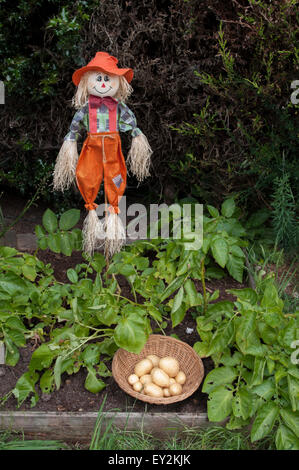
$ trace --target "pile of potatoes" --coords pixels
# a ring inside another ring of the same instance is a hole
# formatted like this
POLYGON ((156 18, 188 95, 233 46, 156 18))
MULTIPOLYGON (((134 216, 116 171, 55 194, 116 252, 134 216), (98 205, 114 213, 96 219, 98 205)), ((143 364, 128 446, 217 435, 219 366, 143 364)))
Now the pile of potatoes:
POLYGON ((168 356, 166 357, 160 358, 156 355, 149 355, 144 359, 143 359, 136 364, 134 370, 134 374, 131 374, 128 378, 128 382, 136 392, 139 392, 155 398, 167 397, 179 395, 182 393, 186 378, 184 372, 180 370, 179 362, 173 357, 168 356))

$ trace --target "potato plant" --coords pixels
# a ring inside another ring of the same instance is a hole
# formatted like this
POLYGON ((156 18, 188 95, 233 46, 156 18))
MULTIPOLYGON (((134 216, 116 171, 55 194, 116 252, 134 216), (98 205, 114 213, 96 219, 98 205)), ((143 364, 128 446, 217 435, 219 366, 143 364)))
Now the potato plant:
MULTIPOLYGON (((105 378, 111 375, 107 364, 119 346, 137 354, 141 351, 150 333, 163 330, 170 318, 174 329, 189 312, 196 321, 199 341, 194 344, 195 351, 202 357, 212 357, 215 367, 204 380, 203 392, 208 394, 208 417, 212 422, 228 419, 227 428, 235 429, 252 423, 251 437, 253 442, 263 438, 275 430, 277 449, 299 449, 299 381, 298 366, 291 362, 292 346, 299 338, 299 312, 285 313, 283 302, 279 297, 272 276, 266 277, 256 291, 249 288, 229 291, 237 297, 236 302, 218 301, 219 292, 207 293, 204 279, 223 277, 226 269, 236 280, 242 280, 245 256, 242 249, 247 245, 245 229, 239 220, 240 216, 233 199, 223 202, 220 212, 212 206, 207 207, 208 216, 203 219, 204 242, 200 250, 185 250, 184 240, 168 239, 139 240, 114 256, 108 267, 102 253, 96 253, 92 258, 83 254, 84 262, 67 271, 68 283, 61 283, 56 280, 51 266, 40 261, 37 256, 19 252, 10 247, 0 247, 0 339, 6 346, 6 365, 15 366, 19 359, 19 349, 25 346, 28 339, 34 339, 39 346, 34 350, 27 371, 20 377, 12 391, 2 398, 3 403, 13 393, 19 406, 29 398, 33 407, 39 399, 37 385, 45 395, 60 388, 63 374, 75 374, 83 367, 86 371, 85 388, 94 394, 105 388, 105 378), (125 276, 131 288, 130 298, 123 296, 117 281, 117 275, 125 276), (195 280, 201 281, 202 292, 198 292, 195 280)), ((67 211, 59 218, 48 209, 43 218, 43 227, 37 227, 38 244, 41 249, 49 248, 68 256, 80 246, 81 235, 79 229, 74 229, 79 217, 78 211, 67 211)))
POLYGON ((226 426, 230 429, 237 429, 252 423, 251 434, 252 442, 262 439, 275 429, 277 449, 299 449, 299 370, 297 362, 293 359, 294 344, 299 344, 299 310, 293 314, 285 314, 283 301, 279 298, 271 272, 264 281, 264 290, 259 294, 250 288, 229 290, 237 298, 235 302, 223 301, 209 306, 206 315, 197 317, 197 330, 201 340, 194 344, 194 348, 201 357, 212 357, 215 367, 206 377, 203 386, 203 392, 208 394, 208 419, 217 422, 229 418, 226 426))

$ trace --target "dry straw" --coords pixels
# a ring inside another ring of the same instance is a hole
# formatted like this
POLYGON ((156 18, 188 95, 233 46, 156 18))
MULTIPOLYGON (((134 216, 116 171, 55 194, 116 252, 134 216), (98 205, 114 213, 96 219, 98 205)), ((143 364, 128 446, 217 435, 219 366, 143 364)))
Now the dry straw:
POLYGON ((202 361, 192 347, 181 341, 171 337, 160 335, 150 335, 148 340, 143 350, 138 355, 127 351, 123 349, 119 349, 114 356, 112 364, 112 373, 115 380, 121 389, 133 397, 145 402, 153 404, 163 404, 165 405, 181 401, 187 398, 196 391, 203 379, 204 375, 204 367, 202 361), (183 386, 183 393, 179 395, 166 398, 159 398, 151 397, 141 393, 134 391, 127 381, 128 377, 133 373, 136 363, 150 354, 154 354, 160 357, 171 356, 179 360, 180 368, 186 375, 186 382, 183 386))

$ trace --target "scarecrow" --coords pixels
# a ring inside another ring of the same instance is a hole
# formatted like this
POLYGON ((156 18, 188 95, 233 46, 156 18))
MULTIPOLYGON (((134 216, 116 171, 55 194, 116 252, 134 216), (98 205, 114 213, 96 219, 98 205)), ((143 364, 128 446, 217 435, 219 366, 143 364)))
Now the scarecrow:
POLYGON ((73 101, 74 106, 78 109, 72 121, 69 132, 65 137, 55 165, 53 186, 55 190, 63 191, 69 188, 75 178, 79 190, 85 202, 85 208, 89 211, 83 225, 83 250, 91 255, 97 249, 104 245, 106 256, 111 256, 116 252, 120 250, 125 241, 125 230, 119 215, 119 201, 124 193, 126 186, 127 169, 121 147, 121 142, 119 132, 131 131, 132 143, 127 159, 130 170, 140 182, 149 175, 150 158, 152 151, 146 137, 138 127, 135 116, 125 103, 133 90, 130 84, 133 78, 133 70, 129 68, 119 68, 117 59, 105 52, 97 52, 95 57, 84 67, 77 70, 73 73, 72 79, 77 88, 73 101), (103 179, 104 186, 106 213, 104 223, 98 218, 96 211, 97 205, 95 201, 103 179), (79 160, 78 158, 77 141, 81 128, 85 128, 88 134, 83 144, 79 160))

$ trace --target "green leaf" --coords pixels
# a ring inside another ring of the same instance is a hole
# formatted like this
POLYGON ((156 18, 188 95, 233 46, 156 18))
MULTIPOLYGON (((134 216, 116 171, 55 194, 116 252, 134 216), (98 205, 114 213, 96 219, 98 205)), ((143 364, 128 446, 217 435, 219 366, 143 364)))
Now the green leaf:
POLYGON ((132 275, 136 275, 136 272, 133 266, 134 265, 127 264, 125 264, 121 266, 119 270, 119 273, 127 277, 132 275))
POLYGON ((221 385, 228 384, 232 384, 237 376, 237 370, 232 367, 227 367, 219 367, 209 372, 205 379, 202 389, 203 393, 208 393, 208 394, 216 388, 221 385))
POLYGON ((229 254, 227 260, 226 267, 230 275, 236 280, 241 283, 243 279, 244 263, 244 259, 237 256, 231 255, 233 254, 229 254))
POLYGON ((250 385, 250 386, 254 386, 262 384, 264 376, 264 371, 266 363, 266 359, 258 357, 255 357, 254 368, 252 378, 250 385))
POLYGON ((26 344, 26 340, 24 335, 25 334, 19 331, 7 328, 4 329, 5 337, 8 335, 15 345, 19 347, 24 347, 26 344))
POLYGON ((183 300, 184 294, 184 288, 185 287, 181 286, 176 295, 174 298, 171 313, 175 313, 181 306, 183 300))
POLYGON ((6 336, 4 340, 6 348, 5 349, 5 364, 9 366, 14 366, 18 363, 20 356, 20 354, 17 346, 13 343, 11 339, 6 336))
POLYGON ((58 353, 52 350, 51 350, 48 344, 43 344, 37 348, 33 353, 29 364, 29 369, 33 371, 34 370, 41 370, 50 367, 54 358, 57 354, 58 353))
POLYGON ((221 209, 221 213, 223 216, 228 218, 232 216, 235 210, 236 206, 235 207, 235 202, 233 198, 229 198, 222 203, 221 209))
POLYGON ((195 351, 199 356, 200 357, 206 357, 208 353, 209 348, 209 344, 208 343, 197 341, 193 346, 193 348, 195 351))
POLYGON ((244 420, 248 419, 252 414, 254 398, 252 393, 244 386, 239 388, 233 398, 232 405, 233 412, 236 417, 240 417, 244 420))
POLYGON ((243 356, 242 355, 240 352, 236 351, 231 355, 231 353, 230 349, 225 350, 227 351, 223 351, 223 353, 221 357, 221 363, 226 366, 234 366, 239 365, 242 361, 243 356))
POLYGON ((59 390, 61 383, 62 366, 63 358, 62 356, 58 356, 55 363, 54 368, 54 377, 55 383, 57 390, 59 390))
POLYGON ((298 410, 299 410, 299 380, 292 376, 288 374, 287 380, 288 384, 288 386, 289 398, 291 403, 292 409, 294 412, 298 410))
POLYGON ((261 301, 261 306, 266 308, 267 309, 278 307, 282 312, 283 306, 283 301, 279 297, 277 289, 273 283, 270 283, 266 285, 266 286, 263 297, 261 301))
POLYGON ((53 391, 54 381, 53 371, 51 369, 47 369, 42 375, 40 379, 40 383, 39 383, 42 393, 47 394, 51 393, 53 391))
POLYGON ((38 248, 42 250, 46 250, 48 247, 48 238, 46 237, 40 237, 42 238, 38 238, 38 248))
POLYGON ((43 225, 48 232, 51 233, 55 232, 56 231, 58 227, 58 223, 57 216, 49 209, 47 209, 43 215, 42 219, 43 225))
POLYGON ((110 306, 110 307, 102 309, 96 313, 97 318, 103 325, 110 326, 117 323, 119 317, 118 314, 118 308, 114 306, 110 306))
POLYGON ((202 301, 195 287, 194 283, 191 279, 187 279, 187 280, 184 284, 184 288, 186 293, 188 302, 190 307, 195 307, 193 306, 201 305, 202 301))
POLYGON ((208 417, 209 421, 218 422, 222 421, 231 413, 232 409, 232 405, 233 391, 226 388, 223 384, 215 389, 210 393, 207 405, 208 417))
POLYGON ((3 258, 9 258, 15 256, 19 253, 15 248, 4 246, 0 246, 0 256, 3 258))
POLYGON ((280 414, 282 418, 285 423, 292 431, 299 439, 299 412, 293 412, 290 408, 288 409, 285 408, 280 410, 280 414))
POLYGON ((299 450, 299 440, 296 436, 289 428, 282 424, 281 423, 279 427, 277 430, 275 441, 276 446, 277 450, 299 450))
POLYGON ((21 332, 25 332, 26 330, 26 328, 22 321, 19 317, 15 317, 11 316, 6 321, 5 327, 6 326, 10 328, 10 329, 14 329, 21 332))
POLYGON ((266 380, 265 380, 259 385, 252 387, 252 392, 256 394, 260 397, 266 400, 270 400, 273 396, 275 394, 276 390, 273 377, 271 377, 266 380))
POLYGON ((166 288, 162 294, 160 298, 161 303, 162 302, 173 293, 178 289, 180 288, 184 280, 184 276, 180 276, 180 277, 175 278, 166 288))
POLYGON ((60 248, 62 253, 66 256, 71 256, 73 249, 73 242, 72 235, 67 233, 61 233, 60 236, 60 248))
POLYGON ((190 255, 191 257, 190 253, 186 252, 188 253, 186 257, 185 255, 183 259, 179 264, 176 273, 176 275, 177 277, 183 275, 187 273, 187 272, 190 268, 190 255))
POLYGON ((46 232, 42 226, 38 225, 36 225, 35 228, 35 233, 38 238, 42 238, 45 237, 46 233, 46 232))
POLYGON ((212 241, 211 248, 213 256, 217 263, 223 268, 224 268, 228 260, 228 256, 229 252, 227 241, 221 238, 217 238, 212 241))
POLYGON ((0 279, 0 290, 3 290, 5 293, 11 295, 9 296, 14 296, 22 294, 28 294, 28 280, 27 282, 12 272, 10 272, 3 274, 1 272, 0 279))
POLYGON ((126 349, 127 351, 139 354, 143 348, 146 342, 148 337, 147 330, 146 318, 141 317, 139 313, 134 313, 134 307, 132 307, 132 313, 129 315, 122 318, 119 322, 117 326, 114 331, 114 339, 117 345, 122 348, 126 349))
POLYGON ((215 334, 213 335, 208 352, 208 356, 216 353, 221 353, 232 341, 234 337, 234 324, 231 322, 225 323, 222 327, 217 329, 215 334))
POLYGON ((34 372, 26 372, 19 378, 17 382, 15 387, 12 392, 18 401, 18 407, 21 406, 24 401, 28 398, 30 394, 34 394, 31 400, 31 406, 34 406, 38 400, 38 395, 35 389, 35 385, 39 377, 38 373, 34 372))
POLYGON ((84 350, 81 355, 81 358, 87 366, 88 365, 92 366, 99 363, 100 355, 100 348, 98 344, 89 344, 84 350))
POLYGON ((76 209, 70 209, 62 214, 59 221, 59 228, 62 230, 66 231, 74 227, 78 222, 80 218, 80 210, 76 209))
POLYGON ((249 424, 249 419, 245 420, 239 417, 237 417, 232 414, 230 417, 230 418, 226 425, 226 429, 230 430, 234 430, 239 429, 249 424))
POLYGON ((263 438, 268 435, 271 431, 279 415, 279 409, 277 405, 273 402, 268 402, 261 407, 258 411, 255 419, 252 426, 251 433, 251 441, 254 442, 263 438))
POLYGON ((211 316, 213 320, 214 319, 218 316, 225 315, 229 314, 228 315, 230 318, 233 314, 234 310, 234 306, 233 302, 225 300, 212 304, 208 305, 207 313, 210 320, 211 316))
POLYGON ((77 272, 73 269, 71 268, 69 268, 66 273, 69 280, 71 282, 74 284, 78 282, 78 276, 77 272))
POLYGON ((207 204, 207 208, 210 214, 213 218, 216 218, 220 216, 218 215, 220 215, 218 210, 214 206, 208 205, 207 204))
POLYGON ((59 233, 53 233, 55 234, 50 233, 48 237, 48 246, 50 250, 56 253, 60 253, 61 251, 61 237, 59 233))
POLYGON ((262 321, 258 321, 258 329, 259 335, 263 341, 265 343, 271 345, 277 343, 277 331, 272 328, 262 321))
POLYGON ((236 296, 239 300, 253 304, 253 305, 257 303, 258 298, 257 294, 253 289, 249 288, 245 288, 241 289, 229 289, 225 291, 236 296))
POLYGON ((92 393, 97 393, 104 389, 106 385, 102 380, 97 378, 95 369, 93 367, 89 366, 88 368, 87 366, 88 372, 88 374, 86 378, 85 383, 84 385, 86 389, 92 393))
POLYGON ((186 306, 184 302, 175 312, 171 312, 172 328, 174 328, 183 321, 184 318, 186 314, 186 306))
POLYGON ((240 350, 244 354, 250 354, 259 356, 263 356, 264 352, 262 345, 256 333, 256 313, 251 311, 245 312, 241 318, 239 323, 237 327, 236 336, 236 342, 240 350))
POLYGON ((245 255, 241 248, 238 245, 234 244, 235 245, 231 245, 229 249, 230 253, 234 256, 242 258, 245 258, 245 255))
POLYGON ((147 308, 149 315, 157 321, 160 322, 162 321, 162 315, 160 311, 155 307, 151 305, 147 305, 147 308))
POLYGON ((142 271, 149 267, 149 259, 144 257, 139 256, 139 257, 136 258, 134 262, 137 269, 142 271))
POLYGON ((100 253, 94 253, 92 263, 91 261, 91 265, 93 268, 97 273, 101 273, 106 264, 106 261, 104 256, 100 253))
POLYGON ((104 362, 100 362, 97 366, 97 374, 103 377, 111 377, 112 375, 112 374, 104 362))
POLYGON ((22 272, 24 276, 25 277, 31 281, 34 282, 36 278, 37 275, 36 270, 34 266, 29 266, 31 265, 24 264, 22 267, 22 272))

